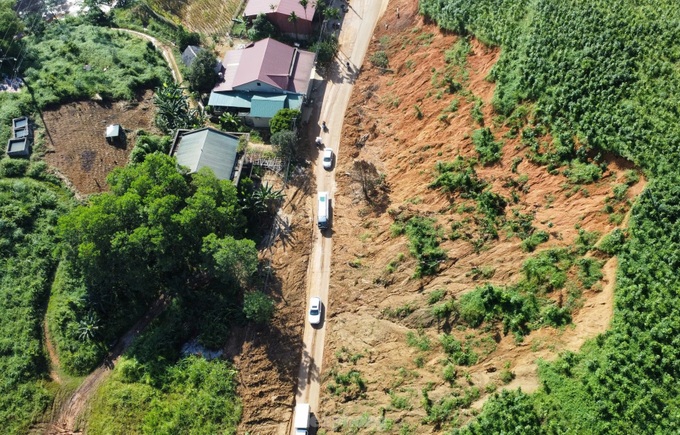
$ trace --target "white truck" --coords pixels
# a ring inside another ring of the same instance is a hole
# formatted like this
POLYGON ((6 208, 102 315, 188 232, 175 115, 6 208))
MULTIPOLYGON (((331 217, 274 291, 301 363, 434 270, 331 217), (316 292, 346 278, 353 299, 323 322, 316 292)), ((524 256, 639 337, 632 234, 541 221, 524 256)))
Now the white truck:
POLYGON ((300 403, 295 405, 294 419, 294 423, 295 435, 307 435, 308 431, 310 415, 310 405, 305 403, 300 403))

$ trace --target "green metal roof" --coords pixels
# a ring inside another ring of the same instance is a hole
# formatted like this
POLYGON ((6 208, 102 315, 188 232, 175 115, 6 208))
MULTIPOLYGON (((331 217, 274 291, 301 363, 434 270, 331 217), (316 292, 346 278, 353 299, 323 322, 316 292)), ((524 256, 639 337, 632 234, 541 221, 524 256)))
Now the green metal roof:
POLYGON ((303 99, 303 95, 299 94, 275 94, 253 93, 233 91, 226 93, 212 92, 209 100, 208 105, 218 107, 233 107, 237 108, 250 109, 250 115, 254 117, 271 118, 282 108, 299 109, 302 107, 303 99))
POLYGON ((238 138, 211 128, 203 128, 185 134, 180 138, 175 155, 179 165, 188 167, 191 173, 196 172, 203 167, 210 167, 213 171, 218 179, 227 180, 231 179, 236 160, 238 144, 238 138))
POLYGON ((211 92, 208 104, 209 106, 226 107, 251 108, 251 101, 252 94, 245 92, 235 92, 231 91, 228 93, 211 92))
POLYGON ((287 96, 285 95, 273 95, 269 96, 260 94, 252 97, 251 101, 252 105, 250 114, 254 117, 267 118, 273 118, 279 110, 284 109, 287 96))

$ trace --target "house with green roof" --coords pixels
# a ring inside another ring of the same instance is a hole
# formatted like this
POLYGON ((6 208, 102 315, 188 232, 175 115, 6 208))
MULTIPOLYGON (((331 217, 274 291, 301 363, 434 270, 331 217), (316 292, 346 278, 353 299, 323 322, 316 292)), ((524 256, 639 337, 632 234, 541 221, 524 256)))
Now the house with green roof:
POLYGON ((239 136, 223 132, 209 127, 196 130, 178 130, 173 141, 170 154, 176 157, 178 165, 188 168, 190 173, 198 172, 202 167, 209 167, 219 180, 232 180, 234 184, 238 183, 242 162, 238 156, 239 136))

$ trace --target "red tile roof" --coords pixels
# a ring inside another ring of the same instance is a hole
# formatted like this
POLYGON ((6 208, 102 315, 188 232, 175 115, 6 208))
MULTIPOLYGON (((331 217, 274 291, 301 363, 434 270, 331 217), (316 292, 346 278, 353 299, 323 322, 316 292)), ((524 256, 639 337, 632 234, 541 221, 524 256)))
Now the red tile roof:
POLYGON ((306 94, 310 79, 314 61, 314 53, 297 49, 270 38, 256 42, 243 49, 226 52, 223 62, 224 70, 224 80, 216 85, 213 91, 232 91, 257 81, 267 84, 286 92, 306 94))
POLYGON ((316 8, 316 0, 309 0, 306 9, 299 3, 299 0, 250 0, 246 6, 244 13, 245 16, 252 17, 262 14, 278 13, 290 16, 291 12, 295 12, 299 19, 305 19, 312 22, 316 8))

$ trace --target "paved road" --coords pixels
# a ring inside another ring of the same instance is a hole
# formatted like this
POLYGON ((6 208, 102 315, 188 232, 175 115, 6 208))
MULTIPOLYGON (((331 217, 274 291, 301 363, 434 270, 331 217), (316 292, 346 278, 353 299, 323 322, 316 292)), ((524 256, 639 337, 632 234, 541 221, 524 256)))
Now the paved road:
MULTIPOLYGON (((340 46, 337 60, 329 70, 320 115, 320 121, 325 119, 328 129, 320 134, 326 146, 333 148, 337 159, 345 112, 349 102, 353 86, 353 78, 362 64, 373 34, 376 23, 386 9, 389 0, 350 0, 348 11, 345 15, 339 37, 340 46), (349 71, 345 64, 350 61, 349 71)), ((308 272, 307 297, 320 296, 324 304, 323 322, 320 328, 314 328, 306 322, 304 332, 302 360, 300 365, 296 398, 296 403, 309 403, 312 411, 318 418, 320 389, 320 375, 322 368, 327 315, 332 309, 328 302, 332 246, 332 229, 323 236, 315 227, 312 254, 308 272)), ((325 171, 321 164, 321 152, 315 166, 318 191, 329 191, 332 205, 335 188, 334 171, 325 171)), ((316 200, 314 200, 314 218, 316 219, 316 200)), ((319 424, 324 425, 324 421, 320 419, 319 424)))

